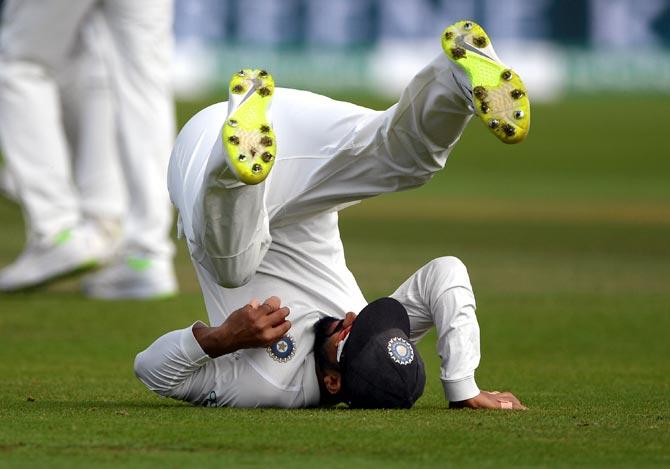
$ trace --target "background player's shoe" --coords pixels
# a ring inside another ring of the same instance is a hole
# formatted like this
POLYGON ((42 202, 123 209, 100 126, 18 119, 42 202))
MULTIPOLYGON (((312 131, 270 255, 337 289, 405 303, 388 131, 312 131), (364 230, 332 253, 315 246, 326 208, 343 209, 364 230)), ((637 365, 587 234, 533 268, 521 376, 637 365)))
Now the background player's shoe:
POLYGON ((518 143, 526 137, 530 126, 530 106, 526 89, 518 74, 503 64, 494 51, 489 38, 481 26, 471 21, 460 21, 444 29, 442 36, 442 46, 448 58, 464 70, 470 81, 476 115, 480 118, 499 139, 506 143, 518 143))
POLYGON ((91 227, 83 226, 64 230, 51 238, 45 239, 31 240, 15 262, 0 271, 0 291, 9 292, 32 288, 48 283, 64 276, 80 272, 94 267, 105 260, 109 254, 107 241, 91 227))
POLYGON ((269 109, 275 86, 272 76, 266 70, 256 70, 244 69, 234 74, 230 83, 229 106, 228 117, 222 131, 223 143, 228 156, 228 166, 238 180, 246 184, 257 184, 263 181, 268 175, 274 163, 276 155, 276 140, 269 117, 269 109))
POLYGON ((126 256, 119 256, 103 269, 86 277, 82 285, 83 292, 87 297, 111 300, 128 299, 157 299, 169 297, 175 295, 178 290, 172 259, 126 256))

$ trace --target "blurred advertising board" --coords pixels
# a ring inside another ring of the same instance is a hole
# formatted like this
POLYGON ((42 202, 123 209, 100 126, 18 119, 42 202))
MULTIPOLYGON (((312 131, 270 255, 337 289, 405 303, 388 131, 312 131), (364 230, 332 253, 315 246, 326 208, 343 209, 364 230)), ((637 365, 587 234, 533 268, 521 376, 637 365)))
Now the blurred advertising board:
POLYGON ((437 36, 445 25, 462 18, 471 18, 483 25, 493 39, 500 56, 521 72, 535 97, 548 99, 570 92, 590 93, 612 91, 670 93, 670 0, 246 0, 177 0, 175 28, 179 48, 175 83, 182 94, 199 94, 224 87, 229 74, 242 67, 268 67, 281 85, 324 91, 360 91, 395 96, 415 72, 441 50, 437 36))
POLYGON ((182 97, 222 91, 231 72, 243 67, 268 67, 281 85, 325 92, 354 91, 396 96, 413 74, 441 51, 438 36, 444 26, 459 19, 470 18, 482 24, 492 38, 500 57, 522 73, 536 99, 556 97, 566 93, 631 92, 670 93, 670 0, 236 0, 175 0, 175 31, 176 37, 175 86, 182 97))

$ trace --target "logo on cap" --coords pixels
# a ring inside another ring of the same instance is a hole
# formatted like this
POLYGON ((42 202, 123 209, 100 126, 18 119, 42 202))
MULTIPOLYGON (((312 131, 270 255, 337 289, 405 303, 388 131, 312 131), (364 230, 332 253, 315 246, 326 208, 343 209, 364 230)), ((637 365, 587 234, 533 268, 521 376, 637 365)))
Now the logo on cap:
POLYGON ((399 337, 395 337, 390 339, 387 345, 387 350, 389 355, 393 361, 401 365, 408 365, 412 363, 414 359, 414 352, 410 343, 404 339, 399 337))
POLYGON ((276 342, 272 345, 268 346, 266 350, 272 359, 281 363, 284 363, 291 359, 294 355, 296 350, 295 341, 291 336, 288 335, 281 338, 276 342))

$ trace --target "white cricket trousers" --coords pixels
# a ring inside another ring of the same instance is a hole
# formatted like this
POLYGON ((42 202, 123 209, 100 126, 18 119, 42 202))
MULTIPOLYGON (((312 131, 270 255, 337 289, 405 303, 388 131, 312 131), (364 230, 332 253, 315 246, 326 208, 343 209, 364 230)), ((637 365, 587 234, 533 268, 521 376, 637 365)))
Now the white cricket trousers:
POLYGON ((106 64, 104 47, 110 43, 104 36, 106 30, 103 17, 96 10, 84 22, 74 57, 63 65, 63 69, 57 71, 63 123, 71 158, 72 174, 78 196, 80 215, 89 220, 103 220, 121 221, 126 211, 126 189, 122 178, 117 146, 114 104, 111 79, 106 64))
MULTIPOLYGON (((473 113, 467 82, 460 70, 441 54, 414 77, 402 94, 399 102, 386 111, 380 112, 306 92, 286 89, 277 89, 272 101, 272 120, 277 140, 277 159, 268 179, 259 185, 245 186, 226 175, 225 155, 220 135, 226 116, 226 103, 212 106, 199 113, 182 129, 173 150, 168 177, 170 195, 180 214, 180 229, 186 235, 192 258, 207 271, 219 285, 230 288, 247 284, 261 264, 271 242, 290 243, 292 239, 283 239, 282 227, 301 224, 315 235, 322 223, 326 230, 334 229, 327 220, 312 222, 321 214, 335 211, 362 199, 383 193, 399 191, 422 185, 446 164, 447 158, 473 113)), ((305 236, 305 249, 324 249, 308 242, 309 234, 292 233, 292 237, 305 236)))
POLYGON ((174 135, 174 115, 170 84, 170 69, 172 42, 172 0, 8 0, 5 5, 0 33, 0 138, 8 167, 17 184, 30 236, 48 236, 77 224, 81 215, 77 194, 72 181, 71 166, 59 106, 59 96, 54 74, 67 60, 89 15, 96 10, 104 19, 109 44, 102 47, 112 84, 115 122, 118 134, 118 148, 129 199, 124 247, 127 252, 154 255, 170 255, 173 250, 169 237, 171 214, 165 183, 170 148, 174 135))

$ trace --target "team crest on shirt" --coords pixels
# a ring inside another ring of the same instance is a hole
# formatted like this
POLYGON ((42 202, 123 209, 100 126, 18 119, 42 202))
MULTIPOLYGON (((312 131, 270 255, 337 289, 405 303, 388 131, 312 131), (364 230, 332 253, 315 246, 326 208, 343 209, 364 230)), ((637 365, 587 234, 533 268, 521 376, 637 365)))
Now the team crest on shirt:
POLYGON ((387 350, 389 355, 393 361, 401 365, 408 365, 412 363, 414 359, 414 352, 412 346, 406 339, 395 337, 390 339, 387 345, 387 350))
POLYGON ((295 340, 289 335, 287 335, 282 337, 272 345, 268 346, 266 350, 272 359, 278 362, 283 363, 287 362, 295 355, 296 349, 295 340))

